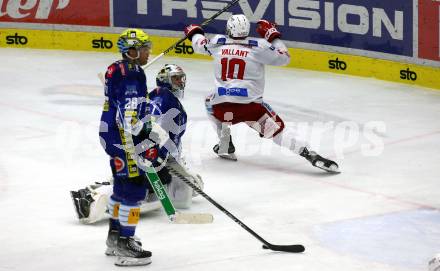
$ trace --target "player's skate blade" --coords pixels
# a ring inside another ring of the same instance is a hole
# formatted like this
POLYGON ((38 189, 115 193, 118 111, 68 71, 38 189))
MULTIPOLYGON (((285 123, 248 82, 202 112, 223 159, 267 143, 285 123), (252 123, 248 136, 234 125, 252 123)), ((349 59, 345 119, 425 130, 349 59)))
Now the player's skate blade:
POLYGON ((231 154, 217 154, 219 157, 224 159, 233 161, 237 161, 237 158, 235 154, 233 153, 231 154))
POLYGON ((235 154, 235 148, 232 142, 232 138, 233 137, 229 136, 228 143, 224 143, 229 145, 228 146, 227 150, 224 148, 220 148, 220 146, 221 145, 217 144, 213 147, 213 151, 221 158, 233 161, 237 161, 237 158, 235 154))
POLYGON ((324 170, 330 173, 341 173, 337 164, 333 162, 328 166, 327 167, 323 161, 318 161, 313 165, 316 167, 324 170))
POLYGON ((144 266, 150 264, 151 264, 152 261, 150 257, 146 258, 136 258, 130 257, 118 256, 114 264, 117 266, 144 266))

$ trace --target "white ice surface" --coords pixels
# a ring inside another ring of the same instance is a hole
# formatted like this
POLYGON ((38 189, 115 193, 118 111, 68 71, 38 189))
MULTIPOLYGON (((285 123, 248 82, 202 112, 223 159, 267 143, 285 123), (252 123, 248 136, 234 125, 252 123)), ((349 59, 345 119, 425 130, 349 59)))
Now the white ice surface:
MULTIPOLYGON (((267 67, 265 100, 281 115, 288 127, 311 142, 315 150, 340 162, 342 174, 330 175, 310 166, 304 159, 286 152, 241 124, 232 129, 239 162, 219 160, 211 150, 217 139, 207 119, 204 108, 204 97, 210 91, 213 81, 211 62, 164 57, 147 70, 149 88, 154 87, 156 71, 165 63, 177 63, 186 70, 188 79, 184 102, 190 121, 184 143, 187 160, 205 179, 205 192, 221 204, 269 242, 277 244, 305 244, 306 252, 300 255, 265 251, 256 239, 201 197, 196 198, 191 212, 213 212, 216 221, 208 225, 176 225, 168 223, 163 213, 157 211, 141 218, 136 234, 142 238, 145 248, 153 252, 153 264, 132 270, 232 270, 393 271, 426 270, 427 261, 440 250, 440 92, 370 79, 272 67, 267 67), (370 143, 376 143, 377 155, 367 156, 370 143), (351 125, 351 133, 342 133, 344 125, 351 125), (377 133, 369 125, 379 128, 377 133), (380 152, 382 141, 385 148, 380 152)), ((0 49, 0 120, 0 270, 120 270, 113 265, 113 259, 104 256, 107 226, 105 222, 90 226, 80 225, 75 218, 69 193, 95 181, 104 181, 110 174, 108 160, 99 143, 98 126, 103 99, 101 84, 95 75, 119 57, 113 54, 21 49, 0 49)))

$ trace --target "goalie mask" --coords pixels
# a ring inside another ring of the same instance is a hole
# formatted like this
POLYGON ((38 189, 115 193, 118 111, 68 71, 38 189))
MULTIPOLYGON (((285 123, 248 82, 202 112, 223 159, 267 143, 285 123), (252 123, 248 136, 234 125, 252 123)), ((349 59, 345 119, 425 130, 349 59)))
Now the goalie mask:
POLYGON ((159 72, 156 78, 156 82, 157 86, 164 87, 168 88, 177 98, 181 99, 184 95, 184 91, 186 80, 186 75, 182 68, 174 64, 166 64, 159 72))
POLYGON ((237 14, 239 15, 232 15, 228 20, 226 26, 226 32, 229 37, 234 38, 245 38, 249 35, 250 27, 250 23, 247 17, 246 16, 242 14, 237 14))

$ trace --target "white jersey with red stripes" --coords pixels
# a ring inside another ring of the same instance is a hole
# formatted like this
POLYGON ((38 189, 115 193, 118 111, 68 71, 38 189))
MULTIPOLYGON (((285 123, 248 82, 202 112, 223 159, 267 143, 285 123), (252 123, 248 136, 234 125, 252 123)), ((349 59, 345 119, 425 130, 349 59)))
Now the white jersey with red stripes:
POLYGON ((195 52, 210 55, 214 58, 215 82, 215 86, 211 100, 211 104, 217 104, 227 102, 244 104, 254 102, 261 103, 263 97, 265 80, 265 70, 264 65, 272 65, 281 66, 286 65, 291 61, 286 47, 281 40, 277 39, 271 43, 264 39, 254 38, 247 38, 241 40, 229 38, 223 35, 217 35, 210 40, 203 35, 199 34, 195 34, 192 39, 192 44, 195 52))

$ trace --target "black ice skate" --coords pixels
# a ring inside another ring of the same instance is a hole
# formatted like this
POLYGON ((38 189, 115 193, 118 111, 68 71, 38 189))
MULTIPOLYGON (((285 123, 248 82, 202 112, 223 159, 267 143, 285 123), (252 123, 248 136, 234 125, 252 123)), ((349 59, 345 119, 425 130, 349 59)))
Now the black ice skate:
POLYGON ((304 147, 303 151, 299 154, 304 157, 314 166, 324 170, 328 172, 335 173, 340 173, 338 164, 335 162, 331 160, 324 158, 313 151, 309 151, 304 147))
POLYGON ((152 253, 149 251, 145 251, 133 237, 124 237, 120 236, 117 242, 116 253, 118 257, 114 265, 121 266, 138 266, 147 265, 151 263, 151 259, 152 253))
POLYGON ((94 200, 91 194, 91 191, 87 188, 83 189, 81 189, 77 191, 70 191, 71 196, 75 209, 76 212, 79 219, 87 218, 89 216, 90 212, 90 207, 92 203, 94 200))
POLYGON ((230 160, 237 161, 237 158, 235 154, 235 148, 232 142, 232 137, 230 136, 225 138, 220 139, 220 142, 213 147, 213 150, 219 157, 230 160))
MULTIPOLYGON (((117 245, 119 237, 120 237, 119 232, 118 230, 113 229, 109 229, 108 235, 107 237, 106 244, 107 248, 105 252, 105 255, 110 256, 117 256, 117 245)), ((138 245, 141 246, 142 246, 142 242, 141 242, 140 238, 135 235, 133 238, 138 245)), ((111 224, 110 220, 109 223, 111 224)))

